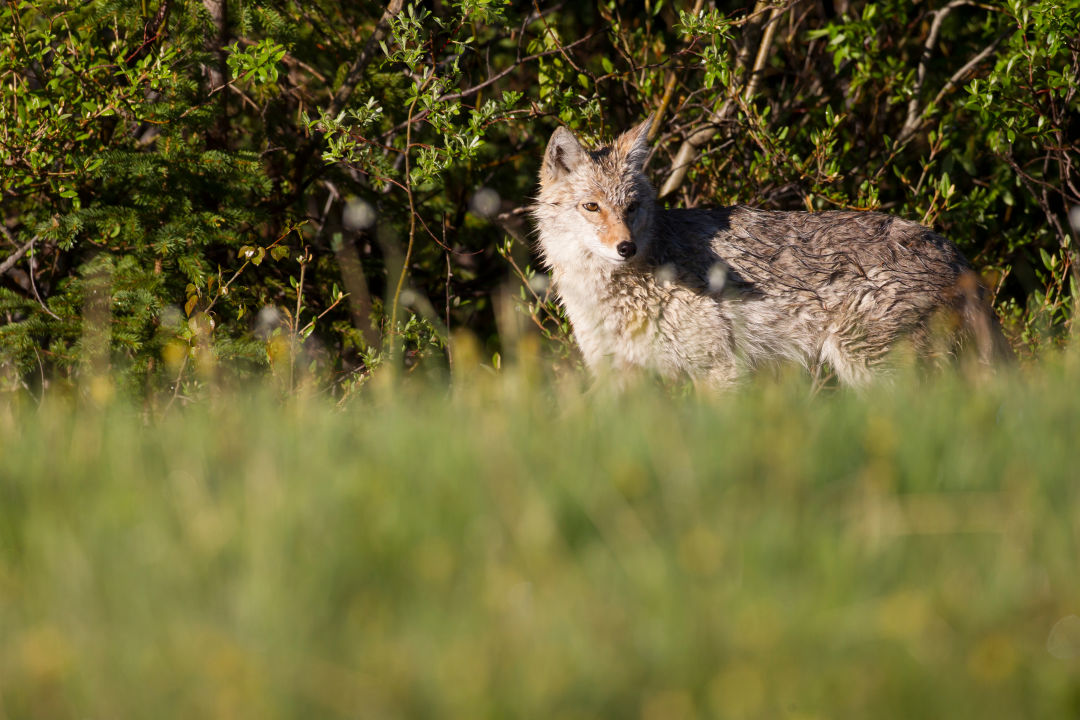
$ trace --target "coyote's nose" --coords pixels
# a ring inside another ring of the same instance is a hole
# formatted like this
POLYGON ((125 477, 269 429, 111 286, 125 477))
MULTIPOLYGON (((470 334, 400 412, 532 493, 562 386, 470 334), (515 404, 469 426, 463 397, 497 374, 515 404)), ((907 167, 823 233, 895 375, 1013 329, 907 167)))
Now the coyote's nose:
POLYGON ((620 243, 619 243, 616 249, 619 255, 625 259, 629 259, 635 255, 637 251, 637 248, 635 243, 631 241, 625 241, 620 243))

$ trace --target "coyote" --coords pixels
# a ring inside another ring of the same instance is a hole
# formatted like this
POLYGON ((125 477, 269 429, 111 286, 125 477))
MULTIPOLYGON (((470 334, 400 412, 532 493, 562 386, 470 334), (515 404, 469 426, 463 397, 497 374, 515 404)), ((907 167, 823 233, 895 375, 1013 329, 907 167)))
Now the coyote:
POLYGON ((790 360, 816 373, 826 363, 844 385, 863 386, 888 369, 890 351, 902 340, 924 359, 955 354, 962 343, 973 341, 983 364, 1010 352, 985 298, 986 292, 956 246, 920 224, 877 212, 779 212, 739 206, 714 209, 666 210, 657 205, 655 190, 643 171, 651 118, 595 151, 584 148, 569 130, 561 126, 550 138, 540 172, 540 189, 531 211, 537 226, 540 249, 588 367, 595 374, 611 373, 618 379, 642 370, 670 379, 689 378, 698 386, 728 388, 755 367, 790 360))

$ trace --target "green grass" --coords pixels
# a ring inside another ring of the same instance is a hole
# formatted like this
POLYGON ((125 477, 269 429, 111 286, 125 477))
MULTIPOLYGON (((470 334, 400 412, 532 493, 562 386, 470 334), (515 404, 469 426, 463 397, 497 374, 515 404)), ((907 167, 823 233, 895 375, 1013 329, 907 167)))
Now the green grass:
POLYGON ((315 398, 279 402, 259 394, 231 393, 151 420, 120 403, 97 409, 87 402, 0 403, 0 719, 13 718, 772 718, 1065 718, 1080 715, 1080 618, 1080 559, 1080 372, 1057 367, 978 385, 948 378, 860 395, 843 392, 810 396, 804 382, 763 383, 713 401, 682 400, 647 391, 614 398, 556 384, 531 389, 517 377, 464 379, 453 389, 403 387, 395 396, 376 391, 341 410, 315 398))

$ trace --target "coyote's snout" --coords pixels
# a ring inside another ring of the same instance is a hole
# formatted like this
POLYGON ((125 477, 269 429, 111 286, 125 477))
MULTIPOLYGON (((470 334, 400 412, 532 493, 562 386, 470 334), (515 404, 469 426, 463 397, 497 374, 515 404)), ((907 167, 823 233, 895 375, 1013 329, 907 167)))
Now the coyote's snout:
POLYGON ((567 128, 556 129, 548 144, 540 173, 540 189, 533 211, 539 234, 539 244, 586 361, 593 372, 649 370, 670 378, 684 376, 717 388, 732 384, 749 368, 785 359, 815 369, 826 362, 846 384, 864 384, 885 365, 890 349, 904 339, 923 357, 954 353, 965 341, 975 345, 982 363, 1010 353, 985 299, 985 291, 957 248, 929 228, 898 218, 874 212, 770 212, 740 206, 706 210, 664 210, 657 207, 655 190, 643 172, 649 124, 649 119, 606 146, 586 150, 567 128))

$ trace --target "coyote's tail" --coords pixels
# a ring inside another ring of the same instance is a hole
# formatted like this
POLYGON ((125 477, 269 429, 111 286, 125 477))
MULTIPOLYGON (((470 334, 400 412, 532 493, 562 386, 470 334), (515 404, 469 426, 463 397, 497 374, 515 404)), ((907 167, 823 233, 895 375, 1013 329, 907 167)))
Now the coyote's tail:
POLYGON ((1014 354, 1002 331, 999 321, 990 305, 987 290, 973 270, 963 270, 957 282, 959 311, 963 325, 974 341, 980 363, 987 365, 1006 364, 1015 360, 1014 354))

